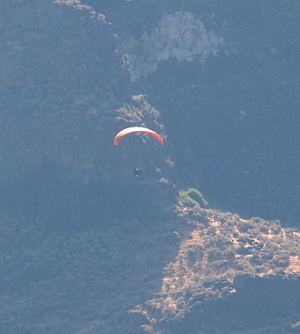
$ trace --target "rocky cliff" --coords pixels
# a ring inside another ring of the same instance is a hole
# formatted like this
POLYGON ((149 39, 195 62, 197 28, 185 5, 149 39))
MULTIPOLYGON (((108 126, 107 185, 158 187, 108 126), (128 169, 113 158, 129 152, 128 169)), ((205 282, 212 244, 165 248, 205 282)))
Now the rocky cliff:
POLYGON ((208 32, 200 19, 195 17, 192 13, 184 12, 177 12, 172 15, 163 15, 159 23, 158 27, 153 28, 151 32, 144 31, 141 40, 137 40, 132 37, 123 46, 125 53, 125 61, 129 71, 131 82, 135 82, 142 76, 146 76, 155 72, 157 68, 157 63, 163 60, 167 60, 171 58, 175 58, 180 62, 184 60, 190 62, 195 61, 197 56, 199 61, 204 64, 205 60, 210 54, 215 55, 219 52, 219 48, 224 45, 224 41, 222 37, 217 35, 212 31, 208 32))

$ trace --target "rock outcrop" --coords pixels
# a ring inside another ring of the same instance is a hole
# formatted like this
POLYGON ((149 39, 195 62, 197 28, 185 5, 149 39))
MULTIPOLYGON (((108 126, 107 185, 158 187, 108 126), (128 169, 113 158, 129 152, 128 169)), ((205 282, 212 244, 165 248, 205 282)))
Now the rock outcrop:
POLYGON ((150 32, 144 31, 141 41, 139 41, 132 37, 126 42, 123 45, 125 53, 124 59, 130 73, 132 83, 136 81, 141 77, 144 77, 156 71, 158 62, 172 58, 176 58, 180 62, 184 60, 190 62, 197 59, 203 63, 209 54, 215 56, 224 44, 223 38, 212 31, 207 31, 202 21, 193 14, 186 12, 175 12, 177 13, 162 16, 159 25, 150 32))

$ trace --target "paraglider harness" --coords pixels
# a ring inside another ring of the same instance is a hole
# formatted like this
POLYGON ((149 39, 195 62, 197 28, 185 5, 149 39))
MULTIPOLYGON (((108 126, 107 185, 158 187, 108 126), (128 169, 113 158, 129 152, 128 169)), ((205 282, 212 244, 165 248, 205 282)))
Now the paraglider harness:
POLYGON ((134 170, 133 173, 135 177, 137 177, 141 174, 141 170, 137 168, 137 169, 134 170))

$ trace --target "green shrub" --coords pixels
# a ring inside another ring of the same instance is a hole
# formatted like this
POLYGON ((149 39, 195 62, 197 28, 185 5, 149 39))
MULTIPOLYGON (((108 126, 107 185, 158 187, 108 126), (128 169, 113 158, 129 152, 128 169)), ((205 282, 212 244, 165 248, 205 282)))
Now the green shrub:
POLYGON ((223 251, 222 256, 225 259, 230 261, 235 259, 235 252, 231 249, 227 248, 227 249, 223 251))
POLYGON ((208 254, 208 261, 211 262, 217 261, 221 260, 222 256, 222 252, 218 249, 212 249, 207 252, 208 254))
POLYGON ((180 190, 179 193, 179 199, 182 203, 183 204, 190 207, 199 206, 201 206, 199 202, 204 203, 202 204, 207 205, 208 203, 205 199, 202 194, 199 190, 192 188, 187 189, 189 190, 183 191, 185 190, 180 190))

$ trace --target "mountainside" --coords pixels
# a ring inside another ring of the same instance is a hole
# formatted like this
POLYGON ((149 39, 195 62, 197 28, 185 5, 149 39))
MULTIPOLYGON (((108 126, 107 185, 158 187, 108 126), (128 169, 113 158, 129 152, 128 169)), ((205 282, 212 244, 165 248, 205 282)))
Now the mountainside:
POLYGON ((195 1, 89 0, 84 3, 78 0, 3 0, 0 6, 0 156, 0 247, 1 251, 0 296, 0 332, 5 334, 96 333, 297 333, 300 327, 299 290, 299 207, 300 197, 299 176, 300 139, 299 98, 300 42, 299 38, 300 6, 297 1, 253 1, 249 3, 238 1, 195 1), (125 137, 115 146, 113 137, 122 129, 130 126, 146 126, 164 137, 165 146, 148 134, 133 134, 125 137), (141 175, 132 174, 137 167, 141 175))
POLYGON ((299 249, 299 232, 289 229, 283 229, 277 221, 268 222, 256 217, 246 221, 235 214, 200 208, 198 204, 192 209, 180 203, 177 209, 179 216, 191 226, 185 229, 184 235, 177 234, 180 239, 180 244, 177 255, 173 261, 166 267, 160 291, 156 294, 154 298, 145 302, 145 306, 139 305, 135 311, 144 315, 150 323, 143 327, 151 333, 198 333, 200 329, 206 332, 220 332, 233 333, 237 331, 251 329, 255 332, 258 328, 262 328, 262 332, 278 333, 297 330, 296 322, 299 312, 299 272, 300 268, 299 249))

